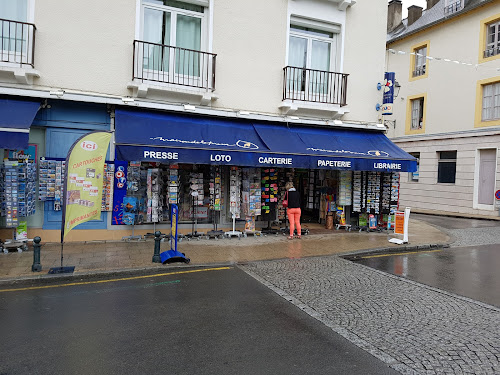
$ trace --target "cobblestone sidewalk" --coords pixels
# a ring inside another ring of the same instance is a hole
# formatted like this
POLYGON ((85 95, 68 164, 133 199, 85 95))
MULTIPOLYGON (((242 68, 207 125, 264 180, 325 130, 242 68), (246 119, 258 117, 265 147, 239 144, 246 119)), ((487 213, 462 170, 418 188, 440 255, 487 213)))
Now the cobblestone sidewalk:
POLYGON ((288 259, 256 262, 243 265, 242 269, 306 312, 349 340, 404 374, 500 374, 500 309, 408 280, 391 275, 333 256, 325 256, 302 259, 288 259))

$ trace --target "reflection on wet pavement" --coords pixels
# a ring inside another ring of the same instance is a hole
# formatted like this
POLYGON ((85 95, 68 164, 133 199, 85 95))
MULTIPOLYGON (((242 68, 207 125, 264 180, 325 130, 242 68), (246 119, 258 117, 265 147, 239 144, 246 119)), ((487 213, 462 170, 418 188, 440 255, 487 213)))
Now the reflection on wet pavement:
POLYGON ((378 257, 368 257, 361 259, 358 263, 435 287, 489 304, 500 307, 500 275, 498 271, 500 267, 500 245, 486 245, 479 247, 466 247, 451 249, 446 249, 436 252, 422 252, 415 254, 378 257))

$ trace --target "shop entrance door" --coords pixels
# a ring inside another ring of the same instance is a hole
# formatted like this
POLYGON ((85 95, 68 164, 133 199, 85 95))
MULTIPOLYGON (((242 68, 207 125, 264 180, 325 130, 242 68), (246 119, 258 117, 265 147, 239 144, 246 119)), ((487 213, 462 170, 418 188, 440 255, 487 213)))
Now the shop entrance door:
POLYGON ((314 202, 314 198, 316 193, 316 180, 311 181, 310 171, 306 170, 295 170, 295 180, 294 184, 296 188, 300 195, 301 201, 301 222, 317 222, 319 218, 319 209, 315 208, 314 202))

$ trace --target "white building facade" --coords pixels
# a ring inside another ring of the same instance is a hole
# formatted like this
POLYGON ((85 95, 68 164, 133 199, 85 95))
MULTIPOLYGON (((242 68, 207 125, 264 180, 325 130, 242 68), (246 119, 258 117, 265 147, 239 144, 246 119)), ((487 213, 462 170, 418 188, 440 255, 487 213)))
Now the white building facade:
MULTIPOLYGON (((191 118, 201 121, 250 122, 287 127, 383 132, 382 119, 374 105, 381 100, 376 86, 384 74, 387 6, 385 0, 358 2, 351 0, 279 0, 275 1, 211 0, 131 0, 87 1, 14 0, 0 3, 0 15, 2 31, 2 50, 0 58, 0 98, 5 105, 26 101, 40 103, 40 108, 33 113, 27 128, 14 130, 19 134, 29 134, 29 142, 36 150, 35 158, 63 159, 73 141, 91 130, 115 131, 107 161, 117 160, 120 132, 119 113, 146 115, 151 112, 159 116, 191 118)), ((35 232, 46 241, 58 241, 61 214, 52 201, 37 201, 36 214, 27 220, 30 239, 35 232)), ((131 229, 116 225, 112 212, 104 212, 100 220, 83 224, 71 234, 71 240, 98 239, 117 239, 131 229)), ((7 143, 14 138, 12 131, 3 136, 3 150, 15 148, 7 143)), ((137 126, 134 130, 139 137, 149 128, 137 126)), ((222 223, 231 223, 228 211, 222 213, 222 223)), ((138 231, 151 231, 152 225, 138 231)))

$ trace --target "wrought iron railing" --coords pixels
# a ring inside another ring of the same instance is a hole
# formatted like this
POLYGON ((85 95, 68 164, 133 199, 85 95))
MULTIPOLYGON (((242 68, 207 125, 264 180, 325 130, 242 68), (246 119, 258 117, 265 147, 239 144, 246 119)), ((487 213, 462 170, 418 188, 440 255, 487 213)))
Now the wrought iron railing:
POLYGON ((413 77, 417 77, 420 76, 425 75, 426 71, 426 66, 425 64, 423 65, 415 68, 412 73, 413 77))
POLYGON ((451 14, 463 9, 463 5, 461 0, 459 0, 451 4, 445 6, 444 10, 444 14, 447 15, 451 14))
POLYGON ((283 91, 283 100, 288 99, 302 101, 315 102, 333 104, 338 104, 341 106, 346 106, 347 88, 347 80, 348 74, 288 66, 283 69, 284 76, 283 91))
POLYGON ((483 57, 486 58, 500 54, 500 44, 499 46, 491 47, 486 49, 483 54, 483 57))
POLYGON ((35 38, 36 28, 34 24, 9 20, 5 19, 0 19, 0 40, 1 44, 0 53, 0 62, 19 64, 20 66, 27 65, 34 67, 34 60, 35 38))
POLYGON ((133 79, 137 79, 143 81, 151 81, 193 87, 215 90, 215 80, 216 54, 143 41, 135 40, 133 46, 133 79))

